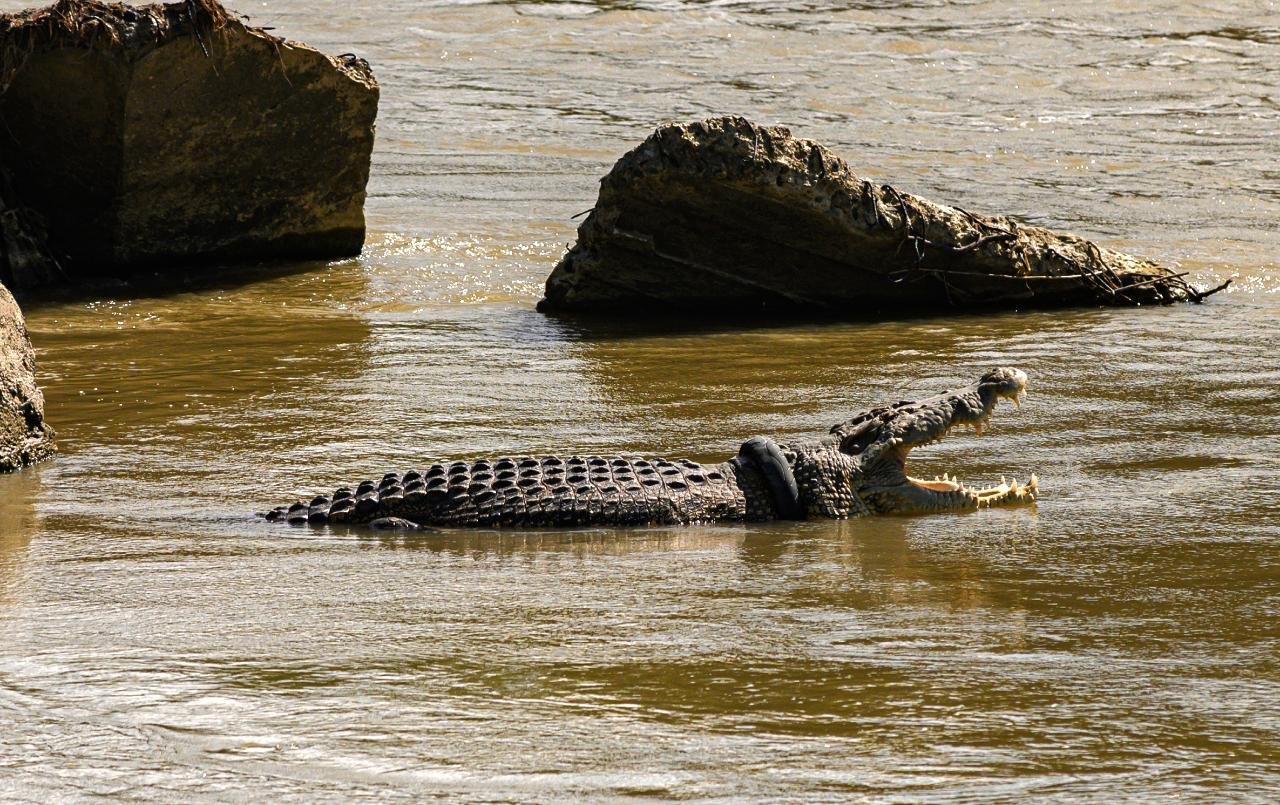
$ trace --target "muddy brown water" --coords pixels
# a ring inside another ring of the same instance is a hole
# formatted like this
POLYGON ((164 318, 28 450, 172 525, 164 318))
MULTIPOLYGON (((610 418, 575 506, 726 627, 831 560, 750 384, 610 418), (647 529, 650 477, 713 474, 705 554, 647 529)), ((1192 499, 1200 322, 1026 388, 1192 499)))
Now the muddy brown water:
POLYGON ((363 4, 289 1, 240 6, 259 22, 332 51, 366 54, 384 84, 365 256, 292 274, 252 274, 184 288, 130 290, 27 310, 61 458, 0 481, 0 797, 307 800, 437 795, 486 800, 657 798, 933 800, 1167 798, 1270 800, 1280 783, 1280 262, 1280 13, 1274 3, 992 3, 632 2, 363 4), (1025 313, 768 327, 561 322, 532 311, 542 283, 611 162, 663 119, 739 112, 827 142, 873 179, 982 211, 1009 212, 1179 265, 1205 284, 1236 274, 1235 286, 1202 307, 1025 313), (946 516, 680 529, 472 532, 403 537, 267 526, 252 513, 302 494, 451 456, 625 449, 717 460, 756 432, 787 438, 814 433, 868 404, 942 390, 996 363, 1022 366, 1033 379, 1026 405, 1002 409, 986 436, 959 435, 912 457, 919 474, 951 471, 976 482, 1037 471, 1044 489, 1038 508, 946 516))

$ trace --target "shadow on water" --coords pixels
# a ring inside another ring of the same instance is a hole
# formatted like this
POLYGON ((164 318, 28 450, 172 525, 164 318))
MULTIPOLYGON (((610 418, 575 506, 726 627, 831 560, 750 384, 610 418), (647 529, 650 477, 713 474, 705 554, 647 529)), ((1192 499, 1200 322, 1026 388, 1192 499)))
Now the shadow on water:
POLYGON ((79 445, 83 426, 93 425, 96 441, 137 437, 139 429, 163 431, 147 434, 167 439, 186 435, 186 429, 222 431, 239 428, 252 435, 260 450, 269 447, 273 435, 292 433, 290 387, 319 388, 358 377, 367 359, 361 349, 371 333, 365 317, 332 304, 333 299, 359 299, 365 282, 358 267, 291 273, 219 291, 188 292, 169 285, 155 295, 38 308, 27 318, 33 341, 46 351, 41 360, 50 420, 58 427, 63 445, 79 445), (82 345, 77 349, 63 349, 63 343, 82 345))
POLYGON ((1072 306, 1059 309, 1047 304, 1041 307, 1015 308, 1004 306, 946 309, 893 309, 870 313, 861 312, 844 315, 826 311, 746 310, 704 309, 647 311, 639 316, 632 310, 563 313, 555 312, 544 313, 550 323, 570 338, 580 341, 609 341, 662 336, 726 335, 743 332, 783 330, 806 328, 874 327, 881 324, 900 324, 926 326, 940 322, 962 327, 966 322, 976 325, 993 319, 1012 322, 1021 319, 1029 330, 1039 329, 1045 316, 1057 314, 1075 316, 1112 310, 1101 306, 1072 306))
POLYGON ((282 533, 303 540, 353 542, 365 549, 419 552, 490 561, 540 562, 564 559, 593 560, 702 553, 725 554, 725 573, 765 578, 796 568, 827 568, 815 572, 813 585, 792 585, 786 599, 793 605, 821 607, 834 604, 859 608, 909 600, 939 604, 955 609, 1022 606, 1019 598, 999 596, 986 586, 988 564, 997 556, 1008 557, 1015 544, 1024 550, 1035 539, 1035 508, 1023 508, 1001 517, 1001 531, 985 540, 968 538, 950 541, 936 538, 942 519, 941 531, 963 526, 971 514, 865 518, 845 521, 784 522, 629 529, 493 530, 436 529, 416 532, 377 531, 362 527, 292 527, 282 533), (886 583, 899 590, 885 598, 886 583), (847 583, 856 576, 860 584, 847 583))
POLYGON ((359 271, 359 259, 352 258, 333 261, 275 261, 259 263, 202 265, 198 264, 167 268, 163 271, 151 269, 109 277, 77 277, 64 284, 55 284, 40 288, 23 290, 17 297, 25 311, 52 305, 101 302, 121 298, 140 299, 158 299, 184 294, 198 294, 230 289, 262 282, 270 282, 310 273, 329 267, 343 266, 359 271))
POLYGON ((370 325, 356 303, 363 299, 368 279, 358 263, 239 276, 243 281, 227 288, 224 277, 205 277, 198 292, 172 282, 151 286, 151 295, 37 306, 28 313, 27 324, 37 348, 48 419, 59 432, 60 456, 40 470, 48 485, 81 490, 74 496, 47 498, 43 507, 54 527, 90 531, 111 527, 121 495, 141 494, 148 504, 132 511, 129 519, 142 521, 185 513, 186 518, 203 517, 202 508, 228 496, 228 490, 249 490, 311 462, 308 453, 349 437, 352 412, 360 410, 361 380, 368 368, 370 325), (301 393, 309 399, 306 406, 296 404, 301 393))

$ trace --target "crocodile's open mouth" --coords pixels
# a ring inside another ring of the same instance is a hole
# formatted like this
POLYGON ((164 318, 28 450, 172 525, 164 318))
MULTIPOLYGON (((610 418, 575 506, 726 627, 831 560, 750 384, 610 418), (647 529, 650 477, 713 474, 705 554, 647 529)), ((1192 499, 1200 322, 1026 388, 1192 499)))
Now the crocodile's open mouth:
MULTIPOLYGON (((971 497, 978 508, 1000 505, 1014 505, 1034 502, 1038 486, 1038 479, 1035 473, 1031 473, 1028 480, 1022 483, 1002 476, 999 484, 985 487, 971 487, 956 476, 946 473, 929 480, 913 477, 907 472, 906 461, 911 449, 907 447, 897 451, 896 457, 900 464, 903 475, 907 482, 928 492, 965 495, 971 497)), ((991 415, 989 411, 984 417, 970 424, 976 435, 981 435, 988 425, 991 415)), ((1019 405, 1025 390, 1010 398, 1015 406, 1019 405)), ((963 423, 955 423, 937 441, 943 438, 963 423)))
POLYGON ((989 486, 970 486, 948 472, 929 480, 914 477, 908 473, 907 462, 912 449, 938 442, 958 428, 971 428, 979 436, 985 431, 1000 400, 1007 400, 1018 406, 1026 393, 1027 375, 1017 369, 998 369, 986 374, 977 384, 927 400, 892 407, 880 413, 886 430, 880 437, 885 449, 870 471, 860 495, 870 508, 879 513, 905 513, 970 509, 1034 503, 1038 489, 1038 479, 1033 473, 1025 483, 1002 477, 1000 483, 989 486))

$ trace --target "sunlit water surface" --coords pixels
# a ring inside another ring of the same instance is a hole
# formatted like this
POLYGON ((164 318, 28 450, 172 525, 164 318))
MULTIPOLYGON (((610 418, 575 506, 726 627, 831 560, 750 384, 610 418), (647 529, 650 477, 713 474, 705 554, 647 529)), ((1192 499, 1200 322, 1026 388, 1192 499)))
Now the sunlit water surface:
POLYGON ((364 4, 284 1, 240 6, 258 22, 336 53, 355 50, 371 60, 384 86, 365 253, 359 260, 28 308, 60 459, 0 480, 0 797, 57 798, 344 800, 359 796, 532 800, 629 795, 690 798, 931 799, 1202 797, 1265 800, 1280 786, 1280 232, 1280 14, 1273 3, 987 3, 633 2, 364 4), (1202 307, 1026 313, 760 328, 697 322, 582 323, 544 318, 532 306, 608 165, 661 121, 737 111, 829 143, 871 178, 977 210, 1009 212, 1178 265, 1204 284, 1237 275, 1234 287, 1202 307), (1044 490, 1038 508, 961 515, 735 527, 379 535, 268 526, 253 512, 342 483, 456 456, 632 450, 718 461, 756 432, 789 439, 817 433, 863 406, 943 390, 1000 363, 1026 368, 1033 384, 1023 409, 1003 408, 987 436, 959 435, 912 456, 917 475, 951 470, 976 483, 1037 471, 1044 490))

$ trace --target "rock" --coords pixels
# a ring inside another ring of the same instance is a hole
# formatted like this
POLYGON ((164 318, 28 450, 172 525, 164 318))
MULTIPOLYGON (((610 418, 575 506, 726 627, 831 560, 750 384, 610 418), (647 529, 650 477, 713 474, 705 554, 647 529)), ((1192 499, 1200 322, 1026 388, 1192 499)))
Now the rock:
POLYGON ((370 164, 379 89, 367 63, 350 55, 334 58, 241 22, 213 0, 137 6, 81 0, 62 0, 49 8, 0 16, 0 156, 18 200, 44 217, 53 251, 69 276, 88 277, 141 267, 195 262, 341 257, 360 253, 364 237, 363 205, 370 164))
POLYGON ((618 161, 602 182, 598 202, 578 230, 577 242, 549 275, 541 311, 629 310, 650 313, 666 309, 815 312, 830 315, 864 315, 887 311, 990 307, 1160 303, 1202 299, 1207 294, 1190 286, 1178 275, 1151 262, 1109 250, 1076 236, 1020 224, 1006 216, 983 216, 928 201, 885 185, 876 187, 821 145, 793 137, 786 128, 763 128, 741 117, 723 117, 685 125, 666 125, 618 161))
POLYGON ((34 355, 21 311, 8 290, 0 284, 0 472, 12 471, 50 456, 55 450, 53 441, 54 433, 43 421, 44 403, 42 394, 36 384, 34 355))
POLYGON ((60 266, 48 247, 47 226, 43 217, 36 211, 18 204, 2 166, 0 166, 0 284, 19 292, 56 283, 63 278, 60 266))

